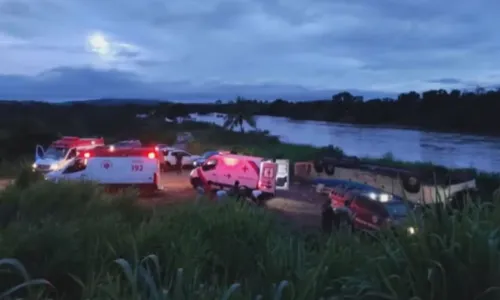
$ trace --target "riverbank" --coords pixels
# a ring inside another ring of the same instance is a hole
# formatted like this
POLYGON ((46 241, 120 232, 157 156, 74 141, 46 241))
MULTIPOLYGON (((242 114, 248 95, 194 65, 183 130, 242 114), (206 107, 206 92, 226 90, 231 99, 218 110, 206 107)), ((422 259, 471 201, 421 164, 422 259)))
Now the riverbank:
MULTIPOLYGON (((343 150, 332 145, 327 147, 318 147, 285 143, 281 142, 278 137, 272 136, 265 132, 248 132, 244 133, 228 131, 215 125, 206 125, 211 127, 202 130, 192 131, 197 140, 189 145, 187 149, 195 153, 199 153, 216 149, 234 150, 238 152, 259 156, 290 159, 292 163, 299 161, 310 161, 318 158, 327 157, 335 157, 344 155, 343 150)), ((395 159, 390 153, 378 158, 368 157, 360 157, 360 162, 370 164, 380 164, 388 167, 401 168, 414 171, 420 174, 445 174, 449 172, 467 172, 476 177, 478 187, 486 196, 490 197, 493 191, 500 187, 500 174, 484 172, 469 168, 456 169, 448 168, 427 162, 408 162, 395 159)))
MULTIPOLYGON (((190 131, 193 135, 195 140, 187 145, 187 149, 194 154, 198 154, 216 149, 234 150, 241 153, 246 153, 258 156, 289 159, 292 163, 299 161, 308 161, 327 156, 333 157, 344 155, 344 151, 332 145, 327 147, 316 147, 308 145, 300 145, 281 142, 279 138, 262 131, 240 132, 227 130, 217 125, 200 122, 187 122, 164 132, 156 132, 147 138, 147 142, 172 143, 175 138, 177 132, 190 131)), ((465 171, 475 175, 479 189, 487 196, 500 187, 500 174, 484 172, 469 168, 463 169, 452 169, 426 162, 412 162, 397 160, 389 153, 381 157, 360 157, 361 163, 381 164, 388 167, 401 168, 415 171, 419 173, 430 174, 434 172, 444 174, 450 171, 465 171)), ((18 172, 20 164, 29 166, 29 159, 24 158, 18 161, 6 161, 0 165, 0 178, 10 178, 18 172)), ((114 138, 106 138, 106 142, 112 142, 114 138)), ((134 138, 141 138, 139 135, 134 138)))
MULTIPOLYGON (((470 135, 463 135, 455 133, 446 133, 396 129, 312 121, 301 122, 280 118, 260 116, 255 118, 258 128, 262 130, 268 130, 271 134, 279 136, 283 142, 292 143, 307 144, 322 147, 332 144, 344 150, 346 154, 361 157, 380 157, 390 153, 397 159, 403 161, 430 161, 434 164, 454 168, 474 168, 487 172, 498 172, 500 168, 500 138, 470 135)), ((222 125, 223 119, 204 116, 196 118, 198 120, 212 122, 222 125)))

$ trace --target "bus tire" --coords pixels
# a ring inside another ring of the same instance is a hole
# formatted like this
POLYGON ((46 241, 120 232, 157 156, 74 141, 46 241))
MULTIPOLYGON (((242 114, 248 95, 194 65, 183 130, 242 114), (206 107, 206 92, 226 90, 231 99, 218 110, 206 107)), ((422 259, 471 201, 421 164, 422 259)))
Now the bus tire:
POLYGON ((315 160, 314 163, 314 170, 318 173, 322 173, 324 169, 323 168, 323 164, 322 160, 315 160))
POLYGON ((323 168, 326 174, 330 176, 334 175, 335 171, 335 165, 332 163, 324 163, 323 166, 323 168))
POLYGON ((418 178, 414 176, 405 174, 401 174, 402 185, 406 192, 411 193, 417 193, 419 192, 421 188, 421 184, 418 178))

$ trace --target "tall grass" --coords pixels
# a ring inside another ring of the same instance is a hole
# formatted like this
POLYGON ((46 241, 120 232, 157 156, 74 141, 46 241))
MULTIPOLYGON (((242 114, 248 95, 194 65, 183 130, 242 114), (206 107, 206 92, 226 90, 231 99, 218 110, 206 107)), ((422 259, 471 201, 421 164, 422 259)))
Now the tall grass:
POLYGON ((438 218, 431 213, 416 236, 383 232, 368 238, 347 232, 339 232, 330 237, 293 231, 283 223, 278 223, 272 214, 265 210, 230 201, 223 204, 205 202, 147 209, 138 205, 132 192, 115 195, 104 194, 100 188, 90 184, 53 183, 34 180, 24 186, 10 186, 0 194, 0 212, 2 216, 0 231, 0 257, 13 258, 6 261, 18 265, 20 261, 32 278, 43 278, 48 281, 37 281, 41 286, 20 285, 30 277, 0 272, 0 293, 9 291, 10 297, 29 297, 36 299, 255 299, 436 299, 444 300, 498 299, 500 284, 500 209, 494 206, 471 207, 466 214, 455 213, 438 218))

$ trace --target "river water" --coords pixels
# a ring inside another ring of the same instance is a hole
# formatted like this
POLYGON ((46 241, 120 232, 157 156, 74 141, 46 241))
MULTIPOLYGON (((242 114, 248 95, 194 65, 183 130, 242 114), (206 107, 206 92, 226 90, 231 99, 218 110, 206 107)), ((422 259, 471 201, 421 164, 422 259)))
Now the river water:
MULTIPOLYGON (((500 137, 488 137, 453 133, 427 132, 417 130, 388 128, 312 121, 296 121, 285 118, 265 116, 256 116, 257 128, 261 130, 267 130, 273 135, 278 135, 283 142, 321 146, 333 145, 339 147, 348 155, 353 155, 361 157, 380 157, 390 153, 395 159, 412 162, 417 161, 431 162, 438 165, 455 168, 466 168, 470 167, 489 172, 500 172, 500 137)), ((224 119, 213 115, 192 115, 193 119, 201 121, 211 122, 222 125, 224 119)))

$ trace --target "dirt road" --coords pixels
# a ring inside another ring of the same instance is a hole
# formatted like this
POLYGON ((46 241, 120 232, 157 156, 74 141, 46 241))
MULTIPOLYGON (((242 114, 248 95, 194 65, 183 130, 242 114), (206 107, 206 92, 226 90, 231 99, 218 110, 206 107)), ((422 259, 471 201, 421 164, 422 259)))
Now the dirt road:
MULTIPOLYGON (((322 198, 316 194, 312 188, 293 184, 288 191, 278 191, 276 197, 266 202, 266 206, 270 209, 279 213, 288 218, 298 222, 302 226, 317 226, 319 222, 320 205, 322 204, 322 198)), ((172 172, 162 173, 160 184, 163 189, 153 197, 141 198, 142 203, 150 205, 154 205, 171 204, 188 201, 193 201, 196 197, 195 192, 191 186, 189 180, 189 171, 185 170, 180 175, 172 172)), ((13 179, 0 179, 0 190, 6 187, 13 179)))
MULTIPOLYGON (((268 208, 296 221, 301 225, 308 226, 316 226, 319 224, 320 208, 324 198, 317 194, 313 188, 309 186, 304 186, 293 184, 288 191, 278 191, 276 197, 266 202, 268 208)), ((162 173, 161 185, 165 188, 159 196, 147 201, 154 201, 154 204, 171 203, 182 201, 192 201, 196 196, 194 191, 189 182, 189 171, 185 171, 180 175, 173 173, 162 173)))

